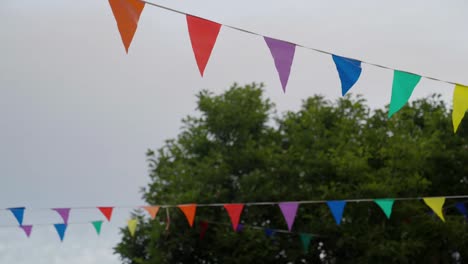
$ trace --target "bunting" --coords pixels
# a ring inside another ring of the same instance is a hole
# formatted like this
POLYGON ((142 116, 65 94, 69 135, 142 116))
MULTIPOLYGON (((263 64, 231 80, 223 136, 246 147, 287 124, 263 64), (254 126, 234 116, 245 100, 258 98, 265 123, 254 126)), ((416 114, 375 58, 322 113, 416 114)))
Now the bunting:
POLYGON ((341 82, 342 92, 343 97, 358 80, 362 71, 361 65, 360 61, 343 57, 338 56, 332 54, 332 58, 336 66, 341 82))
POLYGON ((67 224, 54 224, 54 226, 61 241, 63 242, 65 235, 66 230, 67 228, 67 224))
POLYGON ((13 215, 16 219, 19 225, 21 226, 23 222, 24 213, 25 209, 25 207, 18 207, 14 208, 8 208, 13 215))
POLYGON ((340 225, 342 218, 343 213, 346 203, 346 201, 338 200, 336 201, 327 201, 327 204, 334 218, 337 225, 340 225))
POLYGON ((392 199, 375 199, 374 201, 382 210, 385 214, 389 220, 392 212, 393 203, 394 205, 394 200, 392 199))
POLYGON ((28 238, 30 237, 32 230, 33 226, 31 225, 21 225, 20 227, 25 233, 28 238))
POLYGON ((197 205, 195 204, 187 204, 185 205, 180 205, 178 206, 179 208, 184 214, 191 228, 193 226, 196 210, 197 205))
POLYGON ((454 131, 454 133, 456 133, 461 122, 468 108, 468 86, 462 86, 464 85, 457 84, 454 89, 453 100, 453 106, 452 119, 454 131))
POLYGON ((136 228, 138 224, 138 219, 129 219, 127 223, 129 232, 132 237, 134 237, 135 236, 136 228))
POLYGON ((468 213, 466 208, 463 202, 459 202, 455 204, 455 206, 460 213, 466 217, 468 217, 468 213))
POLYGON ((70 211, 72 209, 68 208, 53 208, 52 210, 56 211, 61 217, 62 218, 64 223, 67 224, 68 224, 68 220, 70 211))
MULTIPOLYGON (((266 236, 271 237, 277 232, 284 233, 294 233, 291 232, 300 204, 322 203, 326 203, 332 214, 337 225, 341 224, 345 207, 348 202, 373 202, 379 206, 388 219, 391 217, 393 206, 395 201, 420 200, 420 198, 405 198, 366 199, 335 200, 325 201, 318 200, 314 201, 276 202, 249 202, 248 206, 261 205, 278 205, 285 220, 288 226, 287 231, 260 227, 251 227, 263 230, 266 236)), ((161 207, 166 208, 168 222, 167 229, 170 223, 169 212, 169 207, 177 207, 182 211, 191 227, 193 226, 197 206, 207 206, 211 207, 223 206, 227 212, 230 218, 232 227, 236 232, 240 232, 246 227, 239 223, 242 212, 245 204, 217 204, 193 204, 150 206, 146 206, 146 209, 151 216, 155 216, 158 211, 161 207)), ((459 195, 457 196, 435 197, 426 197, 422 198, 424 202, 432 211, 426 212, 430 215, 437 215, 441 220, 445 222, 443 208, 446 199, 468 199, 468 195, 459 195)), ((65 223, 53 224, 62 242, 68 227, 69 214, 72 208, 52 208, 46 210, 55 210, 62 218, 65 223)), ((8 208, 19 223, 22 223, 25 209, 24 207, 19 207, 15 208, 8 208)), ((306 254, 313 235, 304 233, 295 233, 299 235, 304 248, 306 254)), ((131 236, 135 236, 138 223, 138 219, 134 218, 127 221, 127 227, 131 236)), ((97 207, 106 218, 110 221, 114 207, 97 207)), ((206 234, 209 225, 207 221, 200 221, 200 239, 202 240, 206 234)), ((464 202, 457 202, 454 207, 465 217, 467 217, 467 209, 464 202)), ((92 224, 97 234, 100 235, 103 220, 98 221, 86 222, 92 224)), ((27 237, 30 237, 32 231, 33 225, 22 225, 18 226, 23 230, 27 237)), ((85 207, 78 207, 75 209, 82 209, 85 207)), ((136 208, 145 208, 138 205, 136 208)))
POLYGON ((156 216, 160 208, 159 206, 146 206, 144 207, 143 207, 148 213, 150 215, 151 219, 154 219, 156 216))
POLYGON ((264 231, 266 236, 269 238, 273 237, 275 234, 276 233, 275 230, 269 228, 265 228, 264 231))
POLYGON ((111 219, 114 207, 98 207, 98 208, 101 212, 106 218, 110 223, 111 219))
POLYGON ((93 225, 93 226, 98 236, 99 235, 100 235, 102 225, 103 221, 94 221, 90 223, 93 225))
POLYGON ((421 76, 401 71, 395 70, 394 73, 392 91, 390 106, 388 116, 389 118, 395 113, 399 111, 408 101, 414 89, 420 80, 421 76))
POLYGON ((145 5, 145 3, 139 0, 109 0, 110 5, 117 24, 120 35, 126 51, 128 53, 129 48, 132 41, 135 33, 138 26, 139 19, 145 5))
MULTIPOLYGON (((194 53, 198 68, 202 77, 216 42, 221 27, 226 27, 241 32, 262 37, 265 41, 272 55, 279 76, 283 91, 285 92, 288 81, 295 52, 296 46, 312 51, 324 54, 331 55, 335 64, 341 83, 342 95, 345 95, 359 79, 362 72, 361 64, 365 64, 385 69, 392 70, 394 73, 390 106, 388 115, 389 119, 395 113, 399 111, 408 101, 415 87, 423 76, 405 71, 396 69, 383 65, 350 58, 337 55, 331 52, 265 36, 261 34, 237 27, 219 23, 171 8, 166 7, 162 5, 139 0, 109 0, 110 5, 120 33, 121 38, 127 53, 138 26, 139 19, 146 3, 150 5, 186 16, 187 25, 192 48, 194 53)), ((456 132, 459 124, 468 108, 468 102, 466 90, 467 86, 453 82, 430 77, 424 77, 424 78, 455 85, 453 121, 454 131, 456 132)))
POLYGON ((189 15, 186 15, 187 24, 192 47, 196 60, 201 76, 203 77, 205 69, 217 39, 221 26, 222 25, 202 18, 189 15))
POLYGON ((203 240, 208 229, 208 222, 204 221, 200 221, 200 240, 203 240))
POLYGON ((288 230, 291 231, 297 212, 299 205, 297 202, 282 202, 284 203, 279 203, 279 206, 280 208, 284 218, 288 226, 288 230))
POLYGON ((284 92, 286 91, 286 87, 289 77, 293 60, 294 59, 295 49, 296 45, 291 43, 280 40, 267 37, 263 37, 271 53, 279 76, 283 91, 284 92))
POLYGON ((301 233, 299 234, 302 245, 303 246, 304 254, 307 254, 309 251, 310 243, 313 235, 305 233, 301 233))
POLYGON ((232 224, 233 230, 236 231, 239 223, 240 218, 244 205, 245 204, 225 204, 224 207, 226 210, 231 220, 232 224))
POLYGON ((432 197, 428 198, 423 198, 424 201, 442 221, 445 222, 445 219, 442 210, 442 208, 445 202, 445 197, 432 197))

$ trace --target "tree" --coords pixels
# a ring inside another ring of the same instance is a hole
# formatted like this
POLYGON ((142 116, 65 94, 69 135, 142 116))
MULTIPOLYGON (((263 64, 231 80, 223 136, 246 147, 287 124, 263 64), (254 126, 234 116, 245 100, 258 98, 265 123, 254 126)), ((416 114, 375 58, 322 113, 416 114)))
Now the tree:
MULTIPOLYGON (((198 94, 199 117, 190 116, 184 119, 182 131, 175 139, 169 140, 156 152, 149 150, 147 154, 150 171, 150 183, 143 190, 143 198, 149 204, 215 203, 347 199, 351 198, 416 197, 463 194, 467 189, 468 158, 466 137, 468 132, 466 122, 462 122, 457 136, 452 133, 450 114, 444 103, 437 95, 413 102, 391 118, 387 119, 387 110, 371 110, 361 97, 346 96, 332 103, 319 96, 306 99, 298 112, 290 111, 276 118, 274 105, 263 97, 263 85, 252 84, 241 87, 235 85, 220 96, 205 91, 198 94)), ((458 253, 464 261, 468 259, 468 229, 464 217, 455 211, 454 201, 448 200, 445 205, 446 223, 428 214, 431 210, 419 200, 409 201, 396 201, 391 218, 387 220, 379 207, 373 203, 349 203, 346 207, 342 224, 338 227, 325 204, 302 204, 299 209, 293 231, 315 234, 310 252, 303 253, 297 233, 283 233, 268 237, 264 235, 264 228, 286 229, 285 223, 278 206, 247 206, 242 213, 241 223, 261 228, 246 228, 241 232, 233 232, 226 212, 218 207, 198 207, 195 227, 189 228, 183 215, 177 208, 163 209, 153 222, 140 211, 134 213, 141 220, 135 237, 130 237, 126 229, 121 230, 123 237, 115 249, 125 264, 176 263, 412 263, 452 263, 452 253, 458 253), (208 230, 203 240, 199 240, 200 232, 199 221, 208 221, 208 230), (167 212, 170 216, 170 227, 167 231, 167 212)))

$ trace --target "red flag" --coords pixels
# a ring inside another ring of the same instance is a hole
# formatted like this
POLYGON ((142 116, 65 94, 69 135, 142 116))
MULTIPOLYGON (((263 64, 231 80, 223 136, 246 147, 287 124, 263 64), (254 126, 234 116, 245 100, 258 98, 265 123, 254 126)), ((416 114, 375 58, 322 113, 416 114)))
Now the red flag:
POLYGON ((97 207, 101 212, 107 219, 109 221, 111 220, 113 209, 113 207, 97 207))
POLYGON ((203 240, 204 237, 208 228, 208 222, 204 221, 200 221, 200 240, 203 240))
POLYGON ((186 15, 187 24, 190 38, 193 50, 197 63, 201 75, 203 78, 204 71, 209 59, 217 38, 219 32, 222 24, 189 15, 186 15))
POLYGON ((225 204, 224 207, 227 211, 231 220, 234 231, 236 231, 239 223, 240 217, 241 214, 244 206, 244 204, 225 204))
POLYGON ((137 0, 109 0, 110 5, 116 21, 121 37, 123 43, 125 47, 127 53, 132 40, 137 28, 139 19, 145 5, 145 3, 141 1, 137 0))
POLYGON ((185 205, 180 205, 178 206, 182 211, 186 217, 188 222, 189 222, 190 227, 194 226, 193 225, 194 220, 196 211, 196 204, 187 204, 185 205))

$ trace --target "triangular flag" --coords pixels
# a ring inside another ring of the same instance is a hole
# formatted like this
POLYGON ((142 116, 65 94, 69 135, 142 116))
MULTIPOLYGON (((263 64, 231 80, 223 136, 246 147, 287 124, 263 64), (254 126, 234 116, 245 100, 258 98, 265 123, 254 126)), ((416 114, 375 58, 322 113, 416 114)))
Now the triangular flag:
POLYGON ((453 100, 453 106, 452 119, 454 131, 455 132, 457 131, 458 127, 462 120, 468 108, 468 86, 465 86, 457 84, 454 89, 453 100))
POLYGON ((69 208, 53 208, 52 210, 56 211, 62 218, 65 224, 69 224, 68 223, 69 214, 71 209, 69 208))
POLYGON ((466 208, 463 202, 459 202, 455 204, 455 206, 461 214, 462 214, 466 217, 468 217, 468 213, 466 208))
POLYGON ((180 205, 178 206, 180 209, 184 214, 185 215, 190 226, 191 227, 193 226, 196 210, 196 204, 187 204, 185 205, 180 205))
POLYGON ((245 204, 225 204, 224 207, 226 210, 231 220, 233 229, 235 232, 237 229, 240 218, 244 205, 245 204))
POLYGON ((310 234, 304 233, 300 233, 299 235, 303 246, 304 253, 307 254, 309 252, 309 248, 312 237, 312 235, 310 234))
POLYGON ((65 233, 67 228, 67 224, 54 224, 54 226, 59 236, 61 241, 65 240, 64 239, 65 233))
POLYGON ((266 227, 264 231, 266 236, 270 238, 276 233, 275 230, 267 228, 266 227))
POLYGON ((244 228, 244 225, 242 224, 238 224, 236 231, 237 232, 242 232, 244 228))
POLYGON ((122 41, 125 47, 127 53, 137 28, 139 19, 145 5, 144 1, 136 0, 109 0, 110 5, 118 27, 122 41))
POLYGON ((343 213, 346 203, 346 201, 339 200, 337 201, 327 201, 327 204, 332 213, 337 225, 340 225, 342 218, 343 213))
POLYGON ((203 240, 204 237, 208 228, 209 223, 205 221, 200 221, 200 240, 203 240))
POLYGON ((19 225, 21 226, 23 222, 24 213, 25 209, 25 207, 18 207, 14 208, 8 208, 14 216, 18 222, 19 225))
POLYGON ((383 211, 388 218, 389 220, 392 212, 392 208, 394 203, 394 200, 392 199, 375 199, 374 201, 383 211))
POLYGON ((113 207, 97 207, 106 218, 109 221, 111 221, 111 219, 113 211, 113 207))
POLYGON ((129 220, 128 221, 128 228, 131 236, 134 237, 136 230, 137 225, 138 223, 138 219, 131 219, 129 220))
POLYGON ((332 54, 332 57, 335 64, 341 81, 342 91, 342 95, 344 96, 358 80, 362 71, 361 65, 361 61, 356 60, 335 55, 332 54))
POLYGON ((151 219, 154 219, 156 216, 160 208, 160 206, 145 206, 144 209, 148 212, 151 217, 151 219))
POLYGON ((445 202, 445 197, 431 197, 429 198, 423 198, 424 201, 434 212, 444 223, 445 221, 444 216, 442 210, 442 208, 445 202))
POLYGON ((20 228, 23 229, 23 230, 27 236, 29 238, 31 234, 32 231, 32 227, 34 226, 30 225, 21 225, 20 228))
POLYGON ((97 235, 100 235, 102 225, 103 221, 94 221, 92 222, 91 222, 96 231, 97 235))
POLYGON ((203 77, 205 68, 207 64, 217 39, 221 26, 221 24, 201 18, 189 15, 186 15, 187 24, 192 47, 196 60, 201 76, 203 77))
POLYGON ((288 230, 291 231, 297 212, 298 206, 299 208, 299 203, 295 202, 282 202, 284 203, 279 203, 279 206, 281 210, 285 220, 286 221, 288 226, 288 230))
POLYGON ((289 77, 294 56, 295 50, 296 45, 291 43, 276 39, 264 37, 265 42, 269 48, 275 63, 276 68, 281 82, 283 91, 286 92, 286 87, 289 77))
POLYGON ((389 111, 388 116, 389 118, 395 113, 399 111, 408 101, 415 87, 421 79, 421 76, 405 72, 394 70, 394 75, 393 79, 392 92, 389 111))

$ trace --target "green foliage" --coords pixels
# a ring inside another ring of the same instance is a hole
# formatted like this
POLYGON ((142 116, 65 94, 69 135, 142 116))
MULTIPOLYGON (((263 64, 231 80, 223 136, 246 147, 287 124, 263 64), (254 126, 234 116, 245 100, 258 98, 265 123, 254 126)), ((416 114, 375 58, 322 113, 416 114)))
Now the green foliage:
MULTIPOLYGON (((386 110, 370 110, 362 98, 349 95, 332 103, 319 96, 307 98, 298 112, 288 112, 279 117, 273 118, 274 105, 262 96, 262 86, 254 84, 241 87, 235 85, 221 95, 214 95, 204 90, 198 96, 199 117, 188 117, 183 120, 183 129, 176 139, 170 140, 156 152, 150 150, 147 154, 150 170, 150 183, 142 191, 147 204, 220 203, 259 201, 280 201, 396 197, 415 197, 464 194, 467 190, 468 156, 466 138, 468 125, 463 122, 457 135, 453 135, 450 114, 444 103, 436 96, 413 102, 388 120, 386 110)), ((226 212, 218 207, 198 207, 195 226, 190 230, 182 213, 175 208, 161 210, 156 220, 151 221, 139 211, 141 222, 135 238, 130 237, 127 230, 122 229, 122 241, 114 248, 125 264, 180 263, 434 263, 452 263, 451 253, 458 251, 464 261, 468 260, 468 230, 465 219, 453 208, 453 200, 446 202, 446 224, 427 214, 431 210, 420 201, 396 201, 391 219, 387 220, 380 208, 374 203, 349 203, 346 207, 342 224, 338 227, 325 204, 300 205, 293 231, 320 234, 312 240, 310 253, 304 254, 298 234, 278 234, 271 238, 266 237, 262 230, 247 228, 239 233, 233 232, 226 212), (204 240, 199 239, 199 220, 210 221, 204 240), (167 212, 170 216, 170 228, 166 230, 167 212)), ((286 225, 277 206, 247 206, 240 221, 248 225, 286 229, 286 225)))

